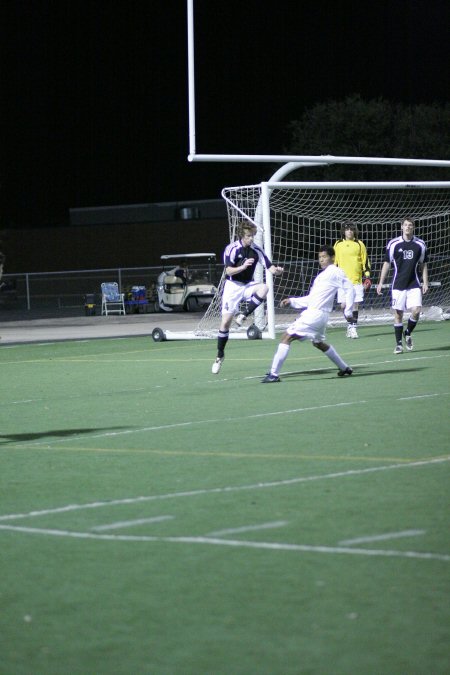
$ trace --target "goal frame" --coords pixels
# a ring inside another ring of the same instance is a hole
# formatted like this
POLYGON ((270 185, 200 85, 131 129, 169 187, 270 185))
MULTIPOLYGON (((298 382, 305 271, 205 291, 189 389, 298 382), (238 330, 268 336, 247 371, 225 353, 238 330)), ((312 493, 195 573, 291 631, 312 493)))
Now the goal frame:
MULTIPOLYGON (((303 189, 308 190, 313 189, 346 190, 355 189, 353 190, 409 189, 416 188, 425 190, 430 189, 450 189, 450 182, 444 181, 408 181, 386 182, 381 181, 363 182, 347 181, 335 182, 285 181, 270 181, 261 181, 261 207, 258 206, 256 216, 253 222, 262 232, 265 251, 270 260, 272 256, 272 237, 270 213, 270 195, 272 190, 278 188, 285 189, 303 189)), ((267 331, 263 333, 263 337, 275 338, 275 315, 273 275, 267 271, 266 280, 269 290, 266 301, 267 321, 267 331)), ((221 194, 227 202, 225 187, 221 194)), ((276 262, 282 265, 282 260, 276 262)))

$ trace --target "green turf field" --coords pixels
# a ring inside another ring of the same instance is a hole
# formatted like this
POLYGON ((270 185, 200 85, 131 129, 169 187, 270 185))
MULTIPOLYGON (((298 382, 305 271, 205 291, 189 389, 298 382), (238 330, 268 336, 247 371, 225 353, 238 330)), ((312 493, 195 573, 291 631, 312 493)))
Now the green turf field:
POLYGON ((448 507, 450 368, 450 322, 418 324, 413 352, 395 356, 392 326, 360 327, 360 340, 346 340, 343 328, 330 330, 327 338, 355 369, 352 378, 338 378, 331 362, 308 343, 294 343, 280 384, 261 385, 277 343, 269 340, 230 340, 221 374, 210 374, 216 347, 214 341, 155 342, 146 337, 1 347, 0 476, 0 674, 5 675, 431 675, 449 674, 449 571, 448 507))

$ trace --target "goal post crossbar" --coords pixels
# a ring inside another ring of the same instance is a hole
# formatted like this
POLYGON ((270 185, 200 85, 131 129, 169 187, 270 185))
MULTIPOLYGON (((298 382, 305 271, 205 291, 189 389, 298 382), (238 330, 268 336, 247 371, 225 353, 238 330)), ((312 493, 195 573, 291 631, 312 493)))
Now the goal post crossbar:
POLYGON ((374 165, 413 166, 423 167, 450 168, 450 160, 422 159, 398 158, 368 157, 359 157, 324 155, 313 156, 301 155, 270 155, 262 154, 258 155, 250 154, 202 154, 192 153, 188 155, 188 162, 224 162, 263 163, 267 162, 272 163, 281 163, 292 162, 302 164, 306 166, 317 165, 347 164, 374 165))

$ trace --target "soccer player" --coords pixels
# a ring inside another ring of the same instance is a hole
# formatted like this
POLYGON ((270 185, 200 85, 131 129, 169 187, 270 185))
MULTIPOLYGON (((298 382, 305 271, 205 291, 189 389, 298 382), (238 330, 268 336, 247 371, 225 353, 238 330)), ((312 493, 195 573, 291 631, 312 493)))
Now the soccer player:
POLYGON ((225 356, 224 352, 229 336, 229 329, 233 320, 237 325, 241 326, 249 315, 264 302, 268 292, 268 287, 266 283, 253 280, 256 264, 261 263, 268 271, 277 276, 283 274, 283 268, 273 265, 264 252, 254 241, 257 230, 255 225, 245 222, 238 226, 238 239, 230 244, 225 248, 223 256, 226 278, 224 285, 222 300, 222 317, 217 340, 217 356, 212 366, 212 373, 217 374, 220 370, 225 356), (242 301, 248 301, 247 311, 236 314, 242 301))
MULTIPOLYGON (((343 269, 346 275, 355 287, 355 301, 353 306, 352 317, 348 320, 347 333, 347 337, 352 338, 358 338, 357 327, 359 312, 359 303, 363 301, 364 294, 364 290, 368 291, 371 286, 370 274, 371 268, 365 244, 359 238, 359 233, 357 225, 351 222, 346 222, 342 224, 341 233, 341 238, 334 244, 335 258, 335 265, 343 269)), ((340 304, 344 301, 344 297, 342 289, 338 291, 337 299, 340 304)))
POLYGON ((394 311, 394 328, 396 344, 394 354, 401 354, 403 350, 402 337, 404 337, 407 350, 411 351, 413 347, 413 341, 411 335, 416 326, 419 319, 422 306, 422 295, 428 292, 428 269, 427 264, 428 256, 427 247, 424 241, 414 235, 415 224, 411 218, 405 218, 401 226, 402 234, 388 242, 386 249, 385 258, 376 290, 379 296, 382 292, 382 288, 392 263, 394 270, 391 289, 392 301, 392 307, 394 311), (411 313, 405 331, 403 331, 403 314, 405 309, 410 309, 411 313), (421 267, 422 279, 422 289, 418 275, 419 267, 421 267))
POLYGON ((279 372, 288 355, 291 343, 295 340, 311 340, 313 345, 325 354, 339 369, 338 376, 352 375, 353 370, 339 355, 333 347, 325 343, 325 335, 329 314, 332 310, 336 292, 340 289, 345 293, 344 315, 351 318, 355 294, 354 287, 343 271, 334 264, 334 249, 330 246, 321 246, 318 255, 319 264, 322 270, 315 279, 308 295, 301 297, 284 298, 279 305, 284 306, 290 305, 295 308, 303 310, 299 317, 288 327, 279 344, 271 365, 270 372, 263 378, 262 383, 271 383, 280 382, 279 372))

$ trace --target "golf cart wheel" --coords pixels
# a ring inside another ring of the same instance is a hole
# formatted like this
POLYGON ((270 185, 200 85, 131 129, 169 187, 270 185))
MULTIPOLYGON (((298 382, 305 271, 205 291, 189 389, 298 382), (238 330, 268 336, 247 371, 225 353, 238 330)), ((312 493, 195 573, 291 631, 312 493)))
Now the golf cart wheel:
POLYGON ((152 332, 152 337, 155 342, 159 342, 167 340, 164 331, 160 328, 156 327, 152 332))
POLYGON ((190 296, 192 297, 188 297, 184 305, 184 310, 189 312, 193 312, 197 310, 198 308, 198 302, 196 297, 190 296))
POLYGON ((260 329, 254 324, 247 329, 247 335, 248 339, 253 340, 260 339, 262 338, 262 334, 260 329))

